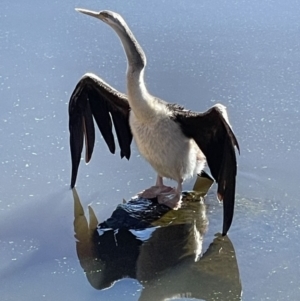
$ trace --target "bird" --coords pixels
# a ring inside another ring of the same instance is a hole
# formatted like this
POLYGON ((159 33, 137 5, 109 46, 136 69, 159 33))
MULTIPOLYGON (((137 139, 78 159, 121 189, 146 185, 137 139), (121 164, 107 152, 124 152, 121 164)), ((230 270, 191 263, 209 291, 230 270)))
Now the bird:
POLYGON ((76 8, 78 12, 94 17, 104 22, 114 30, 121 42, 127 58, 127 70, 126 74, 127 94, 119 92, 95 74, 87 73, 82 76, 71 95, 69 103, 69 118, 70 146, 72 167, 71 176, 71 188, 75 187, 84 141, 85 143, 85 162, 89 162, 92 156, 95 142, 95 121, 111 153, 115 153, 116 147, 112 128, 114 127, 120 149, 121 158, 130 158, 131 152, 131 144, 133 137, 140 153, 157 173, 155 185, 143 191, 139 195, 146 198, 157 197, 159 203, 164 204, 174 209, 179 208, 181 203, 182 183, 186 180, 198 174, 207 166, 218 185, 217 194, 219 201, 223 201, 223 227, 222 234, 226 235, 232 223, 234 212, 236 178, 237 170, 236 149, 240 152, 239 145, 228 119, 226 107, 221 104, 216 104, 205 112, 195 112, 186 109, 181 105, 170 103, 152 95, 148 92, 144 78, 146 63, 146 55, 129 27, 121 15, 115 12, 105 10, 98 12, 86 9, 76 8), (163 177, 177 182, 177 187, 169 187, 164 185, 163 177))

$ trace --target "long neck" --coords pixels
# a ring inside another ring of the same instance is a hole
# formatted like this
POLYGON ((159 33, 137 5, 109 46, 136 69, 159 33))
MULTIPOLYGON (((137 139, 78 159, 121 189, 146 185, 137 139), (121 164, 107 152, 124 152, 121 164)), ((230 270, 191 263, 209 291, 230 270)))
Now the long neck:
POLYGON ((154 97, 149 94, 145 85, 144 78, 144 69, 140 71, 132 71, 130 64, 127 70, 127 91, 129 103, 132 110, 135 114, 138 119, 148 120, 155 114, 153 105, 154 97))
POLYGON ((119 37, 121 41, 128 60, 128 66, 132 68, 134 72, 135 71, 140 71, 145 68, 146 64, 146 57, 141 47, 131 31, 123 19, 118 25, 118 26, 111 25, 119 37))
POLYGON ((145 85, 144 78, 144 72, 146 65, 146 57, 141 47, 134 36, 132 32, 124 22, 124 27, 120 29, 119 27, 114 28, 120 39, 122 43, 127 59, 128 64, 127 69, 127 89, 128 97, 131 108, 135 114, 137 118, 147 119, 153 114, 152 103, 153 97, 149 94, 145 85))

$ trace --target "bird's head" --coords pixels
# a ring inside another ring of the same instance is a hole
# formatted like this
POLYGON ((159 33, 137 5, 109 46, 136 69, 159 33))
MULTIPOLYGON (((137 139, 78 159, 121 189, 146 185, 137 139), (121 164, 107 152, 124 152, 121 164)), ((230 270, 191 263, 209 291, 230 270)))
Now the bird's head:
POLYGON ((108 25, 113 28, 120 38, 121 40, 129 62, 129 64, 140 70, 146 66, 146 57, 142 49, 129 28, 126 23, 122 16, 117 13, 111 11, 105 10, 98 12, 93 11, 85 9, 76 8, 76 12, 77 11, 82 13, 99 19, 108 25))
POLYGON ((126 24, 122 16, 116 13, 111 11, 105 10, 98 12, 93 11, 85 9, 77 8, 75 10, 82 13, 96 18, 102 21, 115 29, 122 31, 124 31, 125 24, 126 24))

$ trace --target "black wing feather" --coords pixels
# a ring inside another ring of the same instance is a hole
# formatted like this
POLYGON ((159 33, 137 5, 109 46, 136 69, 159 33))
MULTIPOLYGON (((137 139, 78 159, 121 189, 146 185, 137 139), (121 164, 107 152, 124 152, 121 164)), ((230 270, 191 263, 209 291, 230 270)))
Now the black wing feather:
POLYGON ((112 116, 113 122, 114 124, 117 137, 121 150, 121 158, 125 157, 124 156, 128 159, 130 158, 130 146, 132 139, 132 137, 131 132, 129 132, 124 135, 124 131, 131 131, 128 127, 128 129, 124 128, 124 125, 128 119, 128 117, 119 112, 115 112, 112 116))
POLYGON ((86 162, 89 162, 90 158, 91 158, 94 146, 95 140, 95 132, 93 120, 91 107, 89 101, 88 103, 87 101, 85 110, 83 112, 83 122, 85 138, 86 150, 86 159, 85 157, 86 162))
POLYGON ((235 152, 235 146, 239 151, 239 146, 236 138, 231 128, 226 119, 227 119, 226 109, 221 105, 216 105, 206 112, 204 113, 196 113, 175 109, 174 112, 174 118, 181 126, 182 130, 187 137, 193 138, 203 153, 206 157, 207 163, 211 171, 212 175, 218 184, 218 196, 220 200, 223 200, 224 206, 223 231, 223 235, 225 235, 229 229, 233 219, 235 196, 235 189, 237 168, 237 164, 235 152))
POLYGON ((92 74, 86 74, 80 80, 71 96, 69 104, 69 119, 70 145, 72 164, 71 187, 75 186, 83 145, 85 135, 86 153, 86 162, 90 161, 93 152, 95 141, 95 132, 93 118, 94 117, 100 131, 111 152, 115 154, 115 144, 112 126, 114 124, 121 151, 121 158, 125 156, 128 160, 131 154, 130 147, 132 139, 132 135, 129 124, 129 117, 130 107, 126 95, 122 94, 111 87, 98 77, 92 74))

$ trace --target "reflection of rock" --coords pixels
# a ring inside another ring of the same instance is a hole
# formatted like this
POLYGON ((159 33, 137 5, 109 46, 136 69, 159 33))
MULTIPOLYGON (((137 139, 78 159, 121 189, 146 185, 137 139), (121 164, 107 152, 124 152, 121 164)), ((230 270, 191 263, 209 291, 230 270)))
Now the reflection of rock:
POLYGON ((208 300, 226 300, 230 301, 241 300, 241 295, 242 289, 239 277, 239 272, 235 255, 234 249, 232 244, 227 236, 223 237, 220 235, 214 239, 207 251, 199 261, 194 262, 193 258, 187 258, 181 261, 176 265, 167 270, 161 275, 152 279, 145 284, 139 300, 141 301, 164 300, 177 297, 178 298, 188 298, 208 300))
POLYGON ((110 218, 96 227, 98 223, 92 208, 89 208, 90 214, 89 224, 85 216, 77 194, 74 189, 75 218, 74 223, 77 253, 81 265, 86 274, 88 280, 93 287, 100 290, 112 286, 115 281, 127 277, 134 278, 141 282, 144 288, 139 299, 144 301, 161 300, 182 296, 210 300, 240 300, 241 292, 241 287, 238 268, 234 249, 228 237, 218 236, 212 243, 204 255, 199 259, 202 252, 202 242, 208 223, 205 210, 205 206, 198 196, 188 194, 184 197, 183 206, 178 210, 170 210, 165 206, 157 204, 154 200, 136 199, 126 204, 119 205, 110 218))

